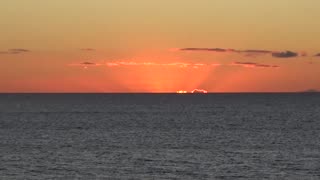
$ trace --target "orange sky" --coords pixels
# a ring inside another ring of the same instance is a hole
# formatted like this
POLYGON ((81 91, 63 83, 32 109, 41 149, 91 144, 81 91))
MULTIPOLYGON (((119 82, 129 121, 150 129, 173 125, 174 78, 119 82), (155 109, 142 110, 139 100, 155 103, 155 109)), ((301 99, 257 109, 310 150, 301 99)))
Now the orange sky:
POLYGON ((114 0, 103 1, 97 0, 67 0, 46 1, 34 0, 23 2, 17 0, 4 0, 0 9, 1 38, 0 45, 0 92, 175 92, 179 90, 191 91, 197 88, 215 92, 292 92, 313 89, 320 90, 320 56, 316 56, 320 51, 320 25, 315 20, 320 18, 319 8, 320 2, 316 0, 272 0, 262 3, 255 0, 245 0, 236 2, 207 0, 192 1, 168 0, 158 1, 138 0, 134 1, 114 0))

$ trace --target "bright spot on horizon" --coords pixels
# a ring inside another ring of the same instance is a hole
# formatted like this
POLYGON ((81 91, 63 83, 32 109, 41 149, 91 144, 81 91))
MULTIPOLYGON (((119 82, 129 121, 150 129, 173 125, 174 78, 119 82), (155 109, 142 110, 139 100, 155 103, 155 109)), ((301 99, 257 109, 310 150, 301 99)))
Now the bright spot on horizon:
POLYGON ((194 93, 208 93, 208 91, 201 89, 194 89, 194 90, 190 92, 194 93))
POLYGON ((189 93, 186 91, 181 90, 177 91, 177 93, 182 94, 189 93))
POLYGON ((180 94, 193 93, 208 93, 208 91, 201 89, 195 89, 190 92, 182 90, 177 91, 176 93, 180 94))

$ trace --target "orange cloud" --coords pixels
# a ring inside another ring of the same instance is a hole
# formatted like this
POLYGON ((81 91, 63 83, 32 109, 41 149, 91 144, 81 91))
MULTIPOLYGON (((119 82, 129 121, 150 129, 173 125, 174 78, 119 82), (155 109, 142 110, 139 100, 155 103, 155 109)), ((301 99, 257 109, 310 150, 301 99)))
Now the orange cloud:
POLYGON ((251 62, 235 62, 230 65, 239 66, 250 68, 279 68, 279 66, 275 65, 270 65, 262 64, 251 62))
MULTIPOLYGON (((128 62, 124 61, 121 61, 117 62, 112 62, 106 63, 106 66, 110 67, 127 66, 167 66, 171 67, 186 68, 197 68, 206 66, 210 66, 209 64, 199 63, 186 63, 182 62, 166 63, 147 62, 136 62, 130 61, 128 62)), ((211 64, 215 66, 221 65, 219 64, 211 64)))
POLYGON ((81 62, 83 63, 79 63, 69 64, 69 66, 78 66, 82 67, 86 69, 89 67, 102 66, 103 64, 96 63, 92 62, 81 62))

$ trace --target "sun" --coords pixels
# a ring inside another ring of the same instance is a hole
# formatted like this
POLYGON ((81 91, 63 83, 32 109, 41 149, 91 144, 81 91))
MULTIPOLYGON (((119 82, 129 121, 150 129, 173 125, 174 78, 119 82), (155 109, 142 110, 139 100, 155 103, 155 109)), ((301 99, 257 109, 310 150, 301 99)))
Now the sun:
POLYGON ((189 92, 184 90, 180 90, 175 93, 181 94, 192 93, 206 93, 204 94, 208 93, 208 91, 203 89, 195 89, 189 92))
POLYGON ((194 89, 194 90, 190 92, 192 93, 208 93, 208 91, 203 89, 194 89))
POLYGON ((188 93, 188 91, 180 90, 176 92, 179 94, 184 94, 188 93))

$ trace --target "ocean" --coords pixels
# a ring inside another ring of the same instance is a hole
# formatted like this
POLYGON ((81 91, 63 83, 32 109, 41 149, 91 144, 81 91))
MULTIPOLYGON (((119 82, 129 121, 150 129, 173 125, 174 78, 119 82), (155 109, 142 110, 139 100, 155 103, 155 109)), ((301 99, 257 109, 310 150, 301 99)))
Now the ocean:
POLYGON ((296 180, 320 179, 320 93, 266 93, 246 94, 241 94, 0 94, 0 179, 8 180, 13 179, 102 179, 110 180, 143 179, 181 179, 185 180, 210 179, 285 179, 296 180))

